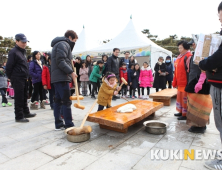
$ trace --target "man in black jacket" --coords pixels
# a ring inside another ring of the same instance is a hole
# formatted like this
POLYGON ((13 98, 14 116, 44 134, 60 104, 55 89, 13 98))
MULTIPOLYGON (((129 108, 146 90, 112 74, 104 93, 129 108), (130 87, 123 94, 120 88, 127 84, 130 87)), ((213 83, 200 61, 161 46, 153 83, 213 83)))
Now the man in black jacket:
MULTIPOLYGON (((222 141, 222 96, 222 48, 222 44, 221 44, 218 50, 211 56, 201 61, 200 61, 199 65, 200 69, 206 71, 208 82, 211 83, 211 87, 210 92, 212 99, 213 103, 213 107, 215 124, 217 128, 220 133, 221 143, 222 141)), ((210 169, 221 169, 222 165, 222 162, 221 157, 222 153, 220 151, 220 154, 218 154, 220 159, 210 160, 212 161, 205 162, 205 166, 210 169)), ((221 2, 218 8, 218 14, 220 22, 222 23, 222 2, 221 2)), ((221 34, 222 36, 222 32, 221 30, 221 34)))
POLYGON ((55 101, 54 108, 55 126, 55 130, 62 130, 65 128, 73 127, 74 125, 72 121, 71 108, 70 91, 69 83, 77 77, 72 68, 72 64, 73 60, 72 51, 76 42, 78 38, 77 34, 73 31, 69 30, 65 33, 65 37, 56 37, 56 38, 52 40, 51 46, 53 47, 51 57, 51 83, 53 83, 55 90, 55 101), (62 118, 61 120, 60 108, 61 108, 63 115, 65 123, 65 126, 64 124, 62 118))
POLYGON ((15 118, 16 122, 29 122, 28 118, 36 116, 36 114, 31 114, 28 107, 27 100, 28 94, 27 96, 28 83, 27 78, 28 80, 29 73, 28 66, 26 58, 26 50, 25 50, 28 40, 27 40, 25 35, 23 34, 19 34, 15 35, 16 43, 15 47, 11 50, 10 51, 8 55, 8 60, 6 66, 6 72, 7 76, 11 81, 11 83, 14 89, 15 97, 14 95, 15 109, 15 118))
MULTIPOLYGON (((118 83, 119 81, 119 66, 120 64, 118 56, 119 56, 120 50, 119 48, 115 48, 114 47, 112 56, 109 57, 107 62, 108 72, 111 72, 115 74, 117 79, 118 79, 118 83)), ((114 95, 113 98, 113 100, 119 99, 120 98, 114 95)))

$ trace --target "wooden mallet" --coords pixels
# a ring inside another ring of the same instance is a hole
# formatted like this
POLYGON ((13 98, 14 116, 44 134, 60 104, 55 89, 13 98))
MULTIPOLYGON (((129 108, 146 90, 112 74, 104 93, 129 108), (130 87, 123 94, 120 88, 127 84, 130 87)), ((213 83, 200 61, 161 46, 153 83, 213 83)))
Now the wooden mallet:
POLYGON ((91 126, 84 126, 86 120, 88 116, 89 115, 96 104, 98 99, 95 100, 95 101, 88 112, 85 116, 82 122, 80 127, 73 127, 66 129, 66 133, 70 135, 76 136, 77 135, 83 134, 90 133, 92 130, 91 126))
POLYGON ((123 77, 121 78, 122 82, 120 86, 121 87, 124 85, 122 84, 128 85, 128 83, 123 77))
MULTIPOLYGON (((80 99, 79 95, 78 88, 77 78, 76 77, 74 81, 75 84, 75 88, 77 100, 77 103, 74 104, 74 107, 84 110, 85 108, 85 106, 80 105, 80 99)), ((74 72, 76 73, 76 69, 73 64, 73 61, 71 61, 74 72)))

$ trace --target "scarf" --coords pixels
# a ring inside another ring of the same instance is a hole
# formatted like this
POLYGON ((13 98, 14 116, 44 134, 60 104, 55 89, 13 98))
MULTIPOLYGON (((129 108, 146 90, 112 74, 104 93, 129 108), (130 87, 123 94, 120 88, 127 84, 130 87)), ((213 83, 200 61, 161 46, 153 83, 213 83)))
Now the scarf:
POLYGON ((42 64, 41 60, 36 60, 38 65, 41 67, 42 70, 42 64))
POLYGON ((112 88, 116 85, 116 79, 114 83, 114 84, 111 85, 107 79, 105 78, 104 82, 109 86, 112 88))
POLYGON ((191 51, 188 50, 185 54, 181 54, 176 58, 179 59, 181 58, 189 52, 191 51))

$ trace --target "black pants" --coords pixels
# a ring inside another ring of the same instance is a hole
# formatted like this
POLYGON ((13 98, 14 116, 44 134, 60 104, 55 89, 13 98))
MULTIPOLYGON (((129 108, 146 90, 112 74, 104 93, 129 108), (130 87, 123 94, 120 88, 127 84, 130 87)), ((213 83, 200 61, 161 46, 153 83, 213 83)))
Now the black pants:
POLYGON ((28 86, 28 82, 26 78, 23 78, 17 77, 15 78, 11 78, 11 83, 13 87, 14 91, 14 98, 15 114, 15 118, 16 120, 24 118, 24 114, 29 114, 30 112, 28 107, 27 100, 28 95, 27 94, 28 86))
POLYGON ((121 92, 122 90, 122 96, 127 94, 127 86, 124 84, 122 87, 121 92))
MULTIPOLYGON (((98 110, 96 111, 100 111, 103 110, 105 106, 99 105, 98 106, 98 110)), ((108 105, 106 108, 110 108, 108 105)))
POLYGON ((140 97, 140 91, 141 87, 139 85, 137 86, 138 94, 140 97))
POLYGON ((42 92, 43 96, 43 100, 46 100, 47 98, 46 93, 47 95, 47 89, 46 91, 43 87, 42 92))
POLYGON ((95 96, 95 91, 98 89, 96 88, 100 89, 100 82, 98 81, 96 82, 92 82, 93 87, 92 91, 91 96, 95 96))
MULTIPOLYGON (((151 94, 150 93, 150 87, 146 87, 147 89, 147 95, 151 94)), ((144 95, 144 87, 140 87, 142 88, 142 95, 144 95)))
POLYGON ((40 100, 42 103, 43 99, 43 89, 42 82, 39 82, 34 84, 34 89, 31 100, 32 104, 37 98, 38 100, 38 94, 40 96, 40 100))
POLYGON ((33 87, 32 84, 31 78, 29 78, 28 81, 28 97, 31 98, 32 94, 33 87))
POLYGON ((130 88, 130 96, 135 96, 135 90, 131 85, 130 88))
POLYGON ((49 89, 49 93, 50 107, 53 108, 54 108, 54 99, 55 91, 54 86, 55 85, 51 84, 51 89, 49 89))
POLYGON ((91 96, 92 91, 91 84, 91 83, 90 81, 88 85, 89 87, 89 91, 91 96))
POLYGON ((7 104, 8 102, 7 98, 6 97, 6 88, 2 88, 1 90, 0 88, 0 92, 2 97, 2 103, 3 103, 7 104))
POLYGON ((172 81, 167 81, 168 84, 168 88, 172 88, 172 81))

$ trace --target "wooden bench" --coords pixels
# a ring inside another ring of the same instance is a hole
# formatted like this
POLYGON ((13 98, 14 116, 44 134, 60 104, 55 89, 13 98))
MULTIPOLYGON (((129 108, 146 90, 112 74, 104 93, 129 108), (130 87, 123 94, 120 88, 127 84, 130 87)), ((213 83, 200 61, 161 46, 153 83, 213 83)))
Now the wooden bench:
POLYGON ((157 110, 163 107, 163 104, 158 102, 147 101, 143 100, 136 100, 132 101, 115 106, 104 110, 93 113, 88 116, 87 121, 98 123, 100 126, 100 128, 111 130, 119 132, 125 133, 128 131, 128 127, 142 120, 151 115, 154 115, 157 110), (117 110, 120 107, 129 103, 133 104, 138 108, 131 113, 118 113, 117 110))
POLYGON ((167 89, 160 91, 153 94, 149 95, 150 98, 153 98, 153 101, 157 102, 161 102, 164 103, 164 106, 170 106, 171 102, 171 98, 177 96, 177 89, 167 89))

